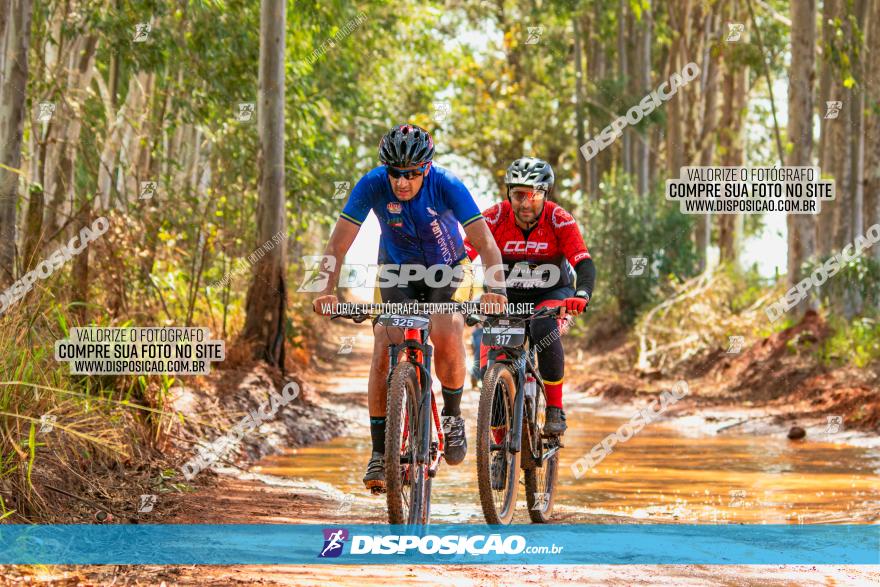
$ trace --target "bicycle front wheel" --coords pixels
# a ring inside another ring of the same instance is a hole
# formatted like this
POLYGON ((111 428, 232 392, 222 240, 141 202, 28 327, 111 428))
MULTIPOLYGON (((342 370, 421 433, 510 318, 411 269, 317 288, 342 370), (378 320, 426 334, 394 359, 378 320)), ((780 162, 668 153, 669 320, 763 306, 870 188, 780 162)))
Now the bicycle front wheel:
POLYGON ((478 411, 477 452, 478 483, 481 504, 487 524, 511 524, 514 514, 518 488, 520 461, 520 451, 511 452, 511 441, 516 388, 514 375, 506 364, 494 364, 486 371, 478 411))
POLYGON ((385 471, 389 524, 427 524, 431 483, 427 475, 427 464, 417 465, 417 456, 422 449, 419 436, 420 425, 419 412, 419 402, 421 387, 416 367, 407 361, 396 366, 392 374, 387 399, 386 442, 385 446, 386 462, 385 471))

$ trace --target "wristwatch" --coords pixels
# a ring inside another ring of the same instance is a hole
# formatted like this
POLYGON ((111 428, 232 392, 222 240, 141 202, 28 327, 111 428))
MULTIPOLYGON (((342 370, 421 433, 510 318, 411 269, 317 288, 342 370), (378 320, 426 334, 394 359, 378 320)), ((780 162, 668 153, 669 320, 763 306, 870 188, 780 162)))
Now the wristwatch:
POLYGON ((583 298, 588 300, 591 298, 590 297, 585 290, 578 290, 575 295, 575 297, 583 298))

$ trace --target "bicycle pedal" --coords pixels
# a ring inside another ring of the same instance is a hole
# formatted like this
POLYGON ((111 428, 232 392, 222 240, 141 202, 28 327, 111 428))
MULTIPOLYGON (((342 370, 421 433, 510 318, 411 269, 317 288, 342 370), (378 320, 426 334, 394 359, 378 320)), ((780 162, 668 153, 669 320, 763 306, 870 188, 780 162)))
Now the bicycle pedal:
POLYGON ((564 444, 561 437, 553 436, 542 436, 547 441, 545 445, 547 449, 551 449, 555 447, 564 448, 564 444))
POLYGON ((386 489, 384 481, 374 480, 366 482, 366 488, 370 491, 372 495, 378 495, 386 493, 386 489))

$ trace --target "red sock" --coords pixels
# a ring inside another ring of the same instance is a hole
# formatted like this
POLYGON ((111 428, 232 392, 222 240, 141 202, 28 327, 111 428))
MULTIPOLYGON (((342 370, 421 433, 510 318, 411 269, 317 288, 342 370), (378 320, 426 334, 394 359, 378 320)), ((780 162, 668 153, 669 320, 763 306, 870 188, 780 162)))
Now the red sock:
POLYGON ((544 383, 546 394, 547 407, 556 407, 562 409, 562 389, 563 383, 561 379, 560 381, 551 383, 545 381, 544 383))

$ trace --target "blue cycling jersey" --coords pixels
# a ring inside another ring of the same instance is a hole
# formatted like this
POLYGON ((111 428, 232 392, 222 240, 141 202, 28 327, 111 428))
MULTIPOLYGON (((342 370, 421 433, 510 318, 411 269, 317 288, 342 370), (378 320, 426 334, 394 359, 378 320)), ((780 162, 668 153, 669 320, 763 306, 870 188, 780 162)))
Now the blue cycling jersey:
POLYGON ((380 166, 370 171, 356 184, 340 217, 359 226, 364 222, 371 209, 376 215, 381 225, 381 234, 378 263, 433 265, 437 264, 454 265, 467 256, 458 225, 466 226, 481 219, 482 215, 469 191, 456 176, 444 168, 432 165, 419 191, 413 199, 405 202, 398 200, 392 191, 385 166, 380 166))

